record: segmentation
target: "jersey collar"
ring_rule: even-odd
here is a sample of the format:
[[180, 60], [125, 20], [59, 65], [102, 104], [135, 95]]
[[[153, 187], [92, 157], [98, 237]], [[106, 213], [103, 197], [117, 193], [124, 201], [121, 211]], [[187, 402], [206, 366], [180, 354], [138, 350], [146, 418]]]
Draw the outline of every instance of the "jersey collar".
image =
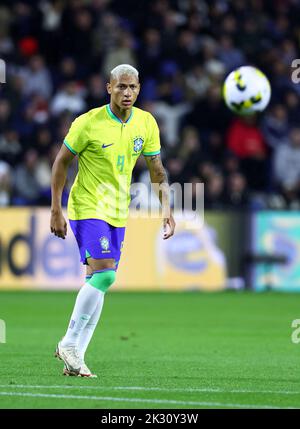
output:
[[[107, 104], [106, 107], [107, 112], [110, 117], [115, 121], [119, 123], [120, 123], [124, 124], [123, 123], [112, 111], [110, 107], [110, 104]], [[125, 123], [128, 123], [131, 119], [133, 115], [133, 111], [134, 107], [132, 107], [131, 113], [129, 117]]]

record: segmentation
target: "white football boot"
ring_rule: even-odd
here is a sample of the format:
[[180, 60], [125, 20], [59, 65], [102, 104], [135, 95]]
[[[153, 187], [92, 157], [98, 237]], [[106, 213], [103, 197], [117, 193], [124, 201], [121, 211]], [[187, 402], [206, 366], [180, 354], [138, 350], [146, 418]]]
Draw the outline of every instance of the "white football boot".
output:
[[64, 366], [63, 375], [68, 376], [88, 377], [91, 378], [97, 378], [97, 375], [92, 373], [85, 363], [83, 363], [80, 369], [79, 373], [72, 371], [68, 370], [67, 366], [66, 365]]
[[79, 375], [81, 367], [85, 366], [77, 351], [76, 347], [71, 346], [67, 347], [62, 347], [61, 342], [61, 340], [56, 347], [55, 356], [56, 357], [64, 362], [66, 368], [75, 375]]

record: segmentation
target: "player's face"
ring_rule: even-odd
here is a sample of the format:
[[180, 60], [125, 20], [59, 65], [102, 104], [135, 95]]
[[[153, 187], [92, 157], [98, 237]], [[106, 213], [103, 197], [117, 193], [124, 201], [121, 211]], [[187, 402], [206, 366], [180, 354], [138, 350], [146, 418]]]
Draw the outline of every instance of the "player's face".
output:
[[140, 90], [140, 85], [137, 78], [135, 76], [127, 75], [123, 75], [116, 79], [112, 80], [111, 82], [107, 84], [107, 90], [111, 97], [111, 104], [117, 106], [121, 110], [131, 109], [136, 100]]

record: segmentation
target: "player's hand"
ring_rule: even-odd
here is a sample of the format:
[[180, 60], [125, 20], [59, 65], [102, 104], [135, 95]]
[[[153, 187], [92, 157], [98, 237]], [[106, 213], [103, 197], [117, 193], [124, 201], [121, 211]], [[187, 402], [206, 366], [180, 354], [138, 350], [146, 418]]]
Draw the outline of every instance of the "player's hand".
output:
[[65, 239], [65, 238], [67, 234], [67, 223], [61, 211], [57, 211], [59, 212], [51, 212], [50, 229], [52, 234], [53, 233], [55, 234], [54, 235], [63, 239]]
[[164, 229], [163, 238], [164, 240], [170, 238], [174, 233], [176, 224], [172, 215], [171, 213], [170, 216], [166, 218], [163, 219], [163, 231]]

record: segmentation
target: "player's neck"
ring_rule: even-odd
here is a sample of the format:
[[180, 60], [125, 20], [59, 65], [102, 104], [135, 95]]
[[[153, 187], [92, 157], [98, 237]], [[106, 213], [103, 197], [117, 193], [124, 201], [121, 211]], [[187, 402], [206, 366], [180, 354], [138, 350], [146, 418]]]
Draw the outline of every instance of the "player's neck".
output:
[[120, 109], [117, 105], [110, 103], [110, 108], [112, 112], [117, 118], [123, 122], [126, 122], [129, 118], [130, 117], [132, 112], [132, 108], [130, 109]]

